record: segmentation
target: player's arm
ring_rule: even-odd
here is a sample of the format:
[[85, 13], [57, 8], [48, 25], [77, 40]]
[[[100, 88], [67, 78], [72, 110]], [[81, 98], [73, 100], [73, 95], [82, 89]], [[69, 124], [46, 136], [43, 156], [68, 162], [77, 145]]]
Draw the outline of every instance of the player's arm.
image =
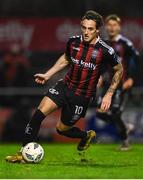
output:
[[112, 79], [111, 84], [108, 90], [107, 89], [107, 94], [110, 94], [108, 95], [113, 96], [114, 93], [117, 88], [122, 77], [123, 72], [123, 68], [121, 63], [117, 64], [117, 65], [113, 67], [114, 71], [114, 74]]
[[117, 88], [120, 81], [122, 77], [123, 72], [123, 68], [121, 64], [122, 63], [119, 63], [113, 67], [114, 71], [114, 74], [110, 85], [109, 88], [106, 93], [104, 97], [103, 98], [101, 105], [101, 108], [100, 108], [102, 112], [105, 112], [110, 108], [112, 97], [114, 93]]
[[99, 78], [97, 85], [97, 89], [98, 88], [102, 87], [104, 79], [103, 81], [103, 76], [102, 74]]
[[127, 52], [128, 56], [127, 57], [128, 59], [126, 60], [130, 63], [128, 63], [128, 67], [125, 67], [128, 69], [126, 70], [128, 73], [128, 77], [124, 83], [123, 84], [122, 88], [123, 90], [127, 90], [131, 88], [132, 87], [134, 83], [135, 73], [137, 70], [137, 62], [139, 55], [138, 51], [134, 48], [133, 44], [130, 44], [130, 47], [128, 44]]
[[131, 77], [127, 79], [123, 84], [122, 88], [123, 90], [127, 90], [131, 88], [133, 86], [134, 82], [133, 77], [132, 79]]
[[45, 84], [46, 80], [47, 81], [55, 74], [66, 67], [69, 63], [69, 61], [67, 59], [65, 54], [63, 54], [57, 61], [54, 66], [51, 66], [53, 67], [49, 69], [46, 73], [42, 74], [39, 73], [34, 75], [35, 79], [36, 82], [40, 84]]

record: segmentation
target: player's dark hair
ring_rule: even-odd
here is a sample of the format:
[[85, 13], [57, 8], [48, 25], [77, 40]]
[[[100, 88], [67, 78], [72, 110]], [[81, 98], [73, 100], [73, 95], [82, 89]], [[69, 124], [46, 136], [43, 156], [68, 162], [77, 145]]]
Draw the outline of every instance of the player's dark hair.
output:
[[92, 10], [90, 10], [86, 12], [82, 18], [82, 22], [84, 19], [92, 20], [96, 22], [96, 27], [97, 29], [103, 25], [103, 20], [102, 16], [98, 13]]
[[118, 15], [114, 14], [110, 14], [112, 15], [108, 15], [105, 20], [105, 24], [106, 23], [110, 20], [112, 20], [116, 21], [120, 24], [121, 23], [121, 19]]

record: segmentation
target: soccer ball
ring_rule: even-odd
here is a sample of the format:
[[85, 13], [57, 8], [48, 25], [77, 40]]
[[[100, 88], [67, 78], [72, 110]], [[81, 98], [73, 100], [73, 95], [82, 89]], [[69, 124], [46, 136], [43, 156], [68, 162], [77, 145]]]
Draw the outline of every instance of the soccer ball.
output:
[[44, 150], [41, 145], [35, 142], [31, 142], [27, 144], [26, 144], [23, 149], [22, 151], [22, 155], [25, 161], [31, 163], [36, 163], [40, 162], [43, 158], [44, 154]]

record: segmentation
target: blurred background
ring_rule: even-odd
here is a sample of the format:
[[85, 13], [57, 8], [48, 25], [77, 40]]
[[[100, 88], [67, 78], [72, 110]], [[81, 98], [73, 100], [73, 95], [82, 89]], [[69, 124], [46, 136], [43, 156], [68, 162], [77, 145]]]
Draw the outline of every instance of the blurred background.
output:
[[[131, 140], [135, 142], [143, 142], [143, 13], [142, 9], [143, 5], [143, 0], [128, 0], [124, 1], [120, 0], [73, 0], [71, 1], [65, 0], [0, 0], [0, 142], [20, 142], [24, 132], [24, 129], [32, 114], [42, 98], [48, 87], [64, 76], [66, 70], [55, 75], [45, 86], [37, 85], [34, 81], [33, 75], [38, 72], [43, 73], [53, 65], [61, 54], [65, 51], [66, 42], [70, 36], [80, 34], [80, 19], [85, 12], [90, 9], [95, 10], [105, 17], [112, 13], [118, 14], [122, 20], [122, 33], [132, 40], [135, 46], [139, 52], [138, 65], [135, 79], [135, 83], [131, 93], [131, 97], [123, 116], [125, 122], [130, 123], [134, 126], [134, 130], [130, 137]], [[115, 129], [114, 128], [95, 118], [95, 107], [88, 109], [87, 116], [77, 124], [84, 129], [92, 128], [98, 132], [99, 139], [103, 142], [114, 142], [118, 140]], [[62, 142], [70, 141], [56, 134], [55, 126], [61, 111], [57, 111], [46, 118], [41, 127], [39, 134], [39, 139], [48, 142], [58, 141]], [[104, 28], [102, 30], [101, 36], [104, 35]]]

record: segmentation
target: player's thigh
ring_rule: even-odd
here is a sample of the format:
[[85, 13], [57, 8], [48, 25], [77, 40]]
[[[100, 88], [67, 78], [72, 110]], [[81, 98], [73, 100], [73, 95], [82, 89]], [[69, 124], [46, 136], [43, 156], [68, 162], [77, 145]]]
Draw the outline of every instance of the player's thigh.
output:
[[47, 116], [49, 114], [57, 109], [59, 107], [54, 103], [56, 102], [52, 101], [53, 100], [48, 97], [46, 95], [42, 100], [39, 106], [38, 107], [38, 108], [41, 112]]
[[78, 102], [76, 101], [72, 103], [71, 101], [71, 103], [67, 103], [67, 104], [63, 106], [61, 114], [61, 121], [64, 125], [71, 126], [71, 127], [79, 121], [80, 119], [81, 118], [85, 116], [88, 106], [89, 102], [87, 100], [86, 102], [81, 100], [81, 102]]

